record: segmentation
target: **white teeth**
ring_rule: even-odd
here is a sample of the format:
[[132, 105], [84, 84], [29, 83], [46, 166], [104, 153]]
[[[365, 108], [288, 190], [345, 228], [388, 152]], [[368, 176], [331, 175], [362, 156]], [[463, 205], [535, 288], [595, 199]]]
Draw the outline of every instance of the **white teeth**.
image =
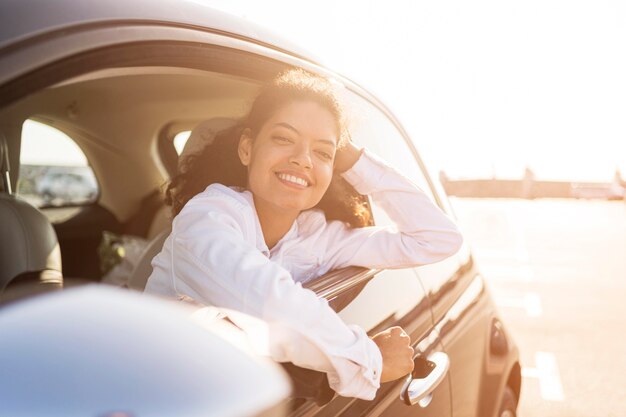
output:
[[308, 186], [308, 183], [304, 179], [291, 175], [281, 173], [277, 175], [280, 179], [300, 185], [304, 186]]

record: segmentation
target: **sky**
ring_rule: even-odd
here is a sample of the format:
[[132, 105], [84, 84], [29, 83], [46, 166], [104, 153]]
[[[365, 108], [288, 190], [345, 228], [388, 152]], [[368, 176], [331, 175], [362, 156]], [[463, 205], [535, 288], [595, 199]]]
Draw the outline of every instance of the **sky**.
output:
[[626, 2], [619, 0], [540, 0], [512, 1], [494, 0], [423, 2], [391, 0], [386, 2], [358, 0], [302, 2], [282, 0], [196, 0], [246, 18], [285, 36], [318, 56], [323, 63], [354, 80], [382, 98], [409, 131], [432, 170], [442, 169], [452, 178], [490, 177], [515, 178], [522, 175], [526, 166], [532, 169], [538, 179], [555, 180], [610, 181], [617, 167], [626, 174]]
[[[317, 0], [313, 2], [286, 0], [192, 0], [210, 5], [262, 25], [308, 50], [325, 65], [360, 84], [378, 96], [396, 114], [411, 136], [432, 171], [444, 170], [450, 178], [519, 178], [528, 166], [540, 180], [610, 181], [617, 167], [626, 175], [626, 2], [622, 0], [528, 0], [524, 1], [488, 0], [457, 0], [421, 2], [406, 0], [373, 1], [369, 0]], [[70, 150], [60, 147], [42, 152], [43, 142], [36, 145], [37, 152], [51, 157], [62, 148], [65, 158]]]

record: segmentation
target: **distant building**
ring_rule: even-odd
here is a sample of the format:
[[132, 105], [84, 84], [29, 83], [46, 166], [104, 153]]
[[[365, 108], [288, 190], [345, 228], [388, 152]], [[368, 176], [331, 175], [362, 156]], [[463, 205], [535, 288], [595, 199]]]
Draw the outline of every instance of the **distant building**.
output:
[[542, 198], [576, 198], [620, 200], [625, 198], [626, 192], [626, 182], [621, 178], [621, 173], [617, 170], [611, 183], [572, 182], [564, 181], [546, 181], [536, 180], [534, 172], [527, 166], [523, 178], [516, 180], [488, 179], [458, 180], [450, 180], [444, 171], [440, 171], [439, 178], [449, 196], [484, 198], [523, 198], [527, 199]]

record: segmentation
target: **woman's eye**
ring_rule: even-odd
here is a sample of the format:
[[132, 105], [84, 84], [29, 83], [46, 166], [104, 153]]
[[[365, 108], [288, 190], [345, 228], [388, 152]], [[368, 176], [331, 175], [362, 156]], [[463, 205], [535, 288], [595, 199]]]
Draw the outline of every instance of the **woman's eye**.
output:
[[326, 160], [332, 160], [332, 155], [324, 151], [317, 151], [317, 154], [322, 158]]
[[292, 141], [288, 138], [281, 136], [273, 136], [273, 138], [276, 142], [283, 143], [292, 143]]

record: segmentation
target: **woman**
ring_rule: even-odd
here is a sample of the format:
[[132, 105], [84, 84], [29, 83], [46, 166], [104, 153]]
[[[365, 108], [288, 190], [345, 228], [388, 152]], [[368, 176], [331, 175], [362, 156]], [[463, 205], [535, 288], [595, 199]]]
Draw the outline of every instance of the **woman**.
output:
[[[146, 288], [147, 292], [176, 297], [186, 296], [204, 304], [233, 309], [264, 319], [276, 330], [269, 343], [273, 359], [327, 372], [330, 386], [341, 395], [372, 400], [380, 383], [398, 378], [412, 371], [412, 350], [408, 336], [398, 327], [389, 329], [370, 339], [362, 328], [346, 325], [328, 305], [311, 291], [302, 288], [300, 283], [334, 269], [352, 265], [373, 268], [400, 268], [436, 262], [456, 252], [462, 240], [455, 226], [415, 185], [369, 153], [352, 143], [345, 132], [341, 109], [328, 81], [300, 70], [292, 70], [281, 74], [261, 91], [243, 123], [221, 134], [197, 156], [184, 161], [182, 173], [171, 181], [167, 194], [175, 215], [171, 233], [162, 250], [153, 260], [153, 271]], [[397, 224], [398, 230], [370, 226], [364, 199], [360, 195], [371, 195]]]

